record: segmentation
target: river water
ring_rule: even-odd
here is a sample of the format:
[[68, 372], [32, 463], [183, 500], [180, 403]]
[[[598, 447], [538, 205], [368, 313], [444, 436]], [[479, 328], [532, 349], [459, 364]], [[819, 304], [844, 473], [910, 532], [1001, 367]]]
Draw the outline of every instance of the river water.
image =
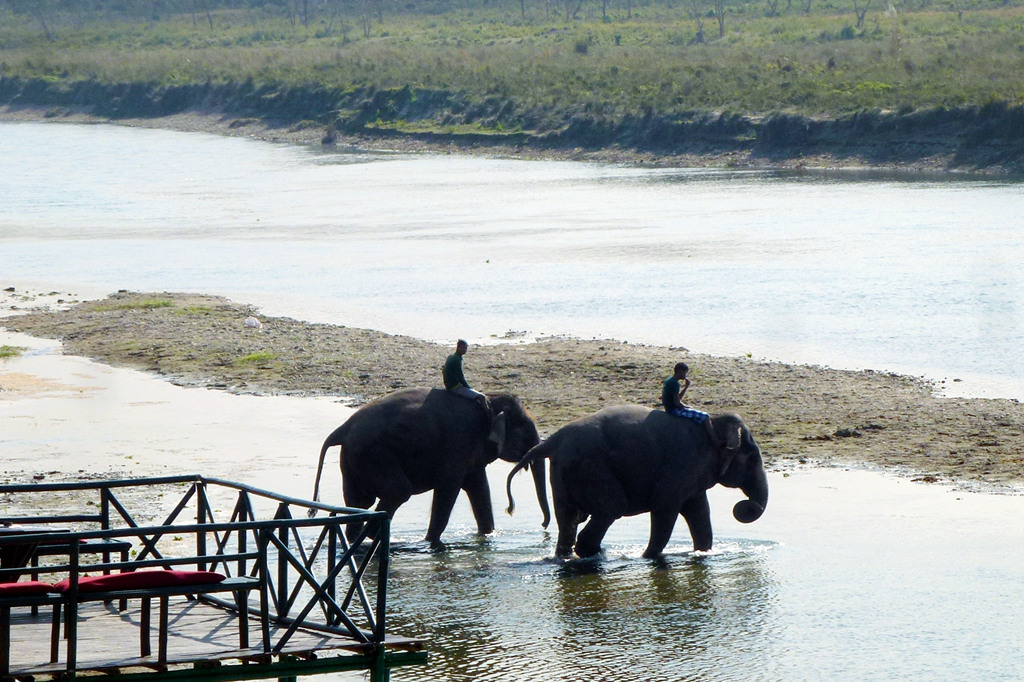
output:
[[[1015, 221], [1024, 205], [1019, 185], [995, 181], [667, 170], [408, 155], [339, 155], [236, 139], [101, 126], [0, 123], [0, 284], [99, 296], [119, 288], [186, 290], [229, 295], [273, 313], [447, 339], [460, 335], [483, 341], [510, 331], [598, 336], [847, 367], [897, 370], [946, 380], [949, 392], [1021, 398], [1022, 371], [1013, 360], [1022, 339], [1021, 233]], [[460, 499], [439, 554], [423, 545], [430, 497], [419, 496], [397, 512], [389, 598], [390, 632], [427, 639], [431, 664], [393, 671], [394, 680], [1016, 680], [1024, 678], [1024, 497], [923, 484], [873, 471], [801, 468], [770, 473], [771, 501], [763, 519], [746, 527], [731, 520], [736, 491], [713, 490], [714, 552], [695, 556], [682, 523], [661, 562], [643, 561], [647, 518], [624, 519], [611, 527], [601, 561], [554, 562], [552, 533], [544, 532], [527, 477], [516, 480], [517, 516], [500, 515], [505, 464], [490, 469], [499, 531], [477, 539], [467, 502]], [[0, 332], [0, 343], [30, 347], [25, 356], [0, 363], [0, 379], [24, 390], [0, 392], [0, 445], [8, 475], [50, 471], [143, 475], [200, 471], [308, 497], [320, 440], [350, 413], [334, 400], [243, 396], [173, 386], [149, 376], [59, 355], [53, 342]], [[326, 464], [325, 498], [340, 501], [336, 453]]]
[[1024, 206], [1022, 184], [988, 180], [887, 177], [866, 172], [834, 174], [649, 169], [429, 155], [343, 154], [237, 139], [153, 130], [37, 123], [0, 123], [0, 276], [11, 281], [108, 293], [119, 288], [217, 293], [259, 305], [268, 313], [381, 329], [435, 340], [485, 340], [508, 333], [565, 334], [685, 347], [697, 351], [922, 375], [941, 382], [953, 394], [1024, 398], [1024, 366], [1014, 360], [1024, 341], [1024, 234], [1019, 228]]

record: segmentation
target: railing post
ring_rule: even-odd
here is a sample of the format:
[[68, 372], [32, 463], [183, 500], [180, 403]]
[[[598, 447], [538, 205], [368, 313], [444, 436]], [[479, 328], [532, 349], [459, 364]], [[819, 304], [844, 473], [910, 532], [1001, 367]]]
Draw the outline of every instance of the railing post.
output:
[[[288, 602], [288, 563], [283, 551], [279, 550], [277, 559], [278, 577], [277, 583], [278, 593], [278, 614], [280, 617], [287, 616], [291, 606]], [[288, 547], [289, 541], [287, 529], [283, 524], [278, 530], [278, 537], [284, 548]], [[275, 518], [281, 520], [289, 518], [287, 503], [281, 503], [278, 508]]]
[[371, 682], [390, 682], [390, 668], [387, 663], [386, 653], [383, 644], [377, 647], [370, 672], [370, 678]]
[[[198, 480], [194, 483], [197, 493], [197, 515], [196, 513], [197, 524], [205, 524], [207, 520], [206, 510], [208, 506], [206, 495], [205, 481]], [[197, 557], [205, 557], [207, 553], [206, 533], [202, 531], [198, 531], [196, 536], [197, 552]], [[200, 561], [196, 563], [199, 570], [206, 570], [207, 566], [205, 561]]]
[[[329, 575], [333, 575], [334, 570], [337, 564], [338, 540], [338, 533], [342, 532], [344, 526], [338, 525], [331, 525], [328, 529], [328, 564], [327, 571]], [[328, 588], [328, 592], [331, 598], [336, 600], [336, 595], [337, 591], [336, 580], [331, 580]], [[335, 616], [331, 616], [327, 619], [328, 625], [334, 625], [339, 619]], [[331, 516], [333, 520], [338, 518], [333, 512]]]
[[[254, 520], [252, 516], [249, 512], [248, 497], [246, 491], [240, 490], [238, 494], [238, 501], [236, 502], [237, 518], [240, 523], [244, 523], [248, 521]], [[237, 548], [239, 554], [245, 554], [247, 546], [247, 532], [243, 529], [239, 529], [237, 533]], [[237, 575], [242, 576], [247, 575], [247, 566], [245, 558], [238, 559]]]
[[77, 668], [78, 620], [77, 596], [80, 565], [80, 556], [78, 542], [71, 542], [69, 548], [69, 578], [71, 598], [64, 605], [64, 634], [67, 641], [67, 675], [74, 679]]
[[260, 583], [260, 615], [262, 650], [264, 654], [269, 653], [271, 649], [269, 630], [269, 574], [268, 556], [270, 541], [269, 536], [273, 529], [260, 529], [255, 531], [255, 538], [257, 545], [259, 557], [258, 559]]
[[[376, 627], [374, 633], [374, 641], [382, 645], [385, 640], [386, 630], [385, 616], [386, 612], [387, 584], [390, 556], [390, 519], [385, 515], [379, 520], [380, 530], [376, 536], [379, 540], [378, 553], [378, 565], [376, 617]], [[383, 656], [383, 646], [379, 655]]]
[[101, 498], [100, 503], [101, 530], [110, 530], [110, 505], [109, 501], [110, 491], [109, 487], [103, 486], [100, 490], [100, 494]]

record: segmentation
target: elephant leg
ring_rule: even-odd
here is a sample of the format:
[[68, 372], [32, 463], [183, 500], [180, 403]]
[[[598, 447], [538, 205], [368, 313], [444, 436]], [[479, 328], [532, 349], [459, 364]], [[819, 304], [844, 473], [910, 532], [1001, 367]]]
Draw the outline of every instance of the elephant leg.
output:
[[680, 512], [687, 522], [693, 542], [694, 550], [699, 551], [707, 551], [711, 549], [713, 538], [709, 503], [705, 493], [684, 502]]
[[670, 540], [677, 517], [675, 510], [651, 510], [651, 529], [649, 543], [643, 554], [643, 558], [656, 558], [660, 556]]
[[[367, 486], [356, 481], [356, 476], [350, 473], [343, 476], [343, 494], [346, 506], [361, 509], [371, 509], [376, 499], [376, 495], [368, 491]], [[364, 523], [349, 523], [345, 527], [345, 534], [350, 542], [354, 542], [362, 531]]]
[[493, 532], [495, 526], [490, 491], [485, 469], [482, 467], [469, 473], [464, 481], [462, 489], [466, 492], [471, 504], [472, 510], [478, 525], [478, 534], [485, 535]]
[[616, 519], [614, 517], [610, 517], [591, 515], [590, 520], [579, 534], [575, 546], [575, 553], [581, 557], [588, 557], [598, 553], [600, 549], [601, 542], [608, 529]]
[[[370, 487], [378, 492], [379, 500], [374, 510], [386, 512], [389, 518], [393, 518], [398, 508], [410, 499], [414, 491], [411, 483], [405, 475], [396, 465], [388, 468], [389, 474], [387, 478], [375, 480]], [[382, 459], [380, 461], [390, 461]]]
[[576, 509], [561, 501], [556, 494], [555, 501], [555, 514], [558, 527], [558, 536], [556, 544], [556, 558], [567, 558], [571, 556], [576, 537], [579, 524], [584, 518]]
[[436, 487], [433, 496], [428, 532], [425, 539], [433, 545], [441, 545], [440, 538], [447, 525], [460, 489], [454, 486]]

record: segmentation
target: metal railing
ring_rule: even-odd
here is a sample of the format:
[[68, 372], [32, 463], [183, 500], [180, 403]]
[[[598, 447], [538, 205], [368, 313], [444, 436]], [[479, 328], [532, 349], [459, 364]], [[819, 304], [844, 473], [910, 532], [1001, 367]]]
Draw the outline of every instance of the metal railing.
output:
[[[25, 524], [60, 527], [59, 541], [73, 548], [73, 560], [57, 555], [41, 566], [0, 568], [0, 582], [30, 570], [49, 576], [89, 571], [107, 573], [150, 568], [175, 568], [185, 564], [231, 576], [260, 577], [259, 603], [244, 606], [275, 625], [273, 639], [262, 644], [265, 655], [280, 653], [299, 628], [345, 637], [369, 653], [385, 643], [387, 586], [389, 563], [389, 519], [385, 513], [341, 507], [286, 496], [226, 480], [192, 475], [128, 480], [0, 485], [0, 499], [17, 513], [0, 517], [0, 524]], [[78, 547], [129, 540], [133, 546], [128, 561], [99, 555], [89, 564]], [[15, 544], [53, 542], [54, 533], [0, 536], [0, 550]], [[234, 602], [206, 594], [202, 598], [225, 608], [238, 608]], [[171, 510], [158, 522], [153, 521], [156, 500], [172, 500], [158, 506]]]

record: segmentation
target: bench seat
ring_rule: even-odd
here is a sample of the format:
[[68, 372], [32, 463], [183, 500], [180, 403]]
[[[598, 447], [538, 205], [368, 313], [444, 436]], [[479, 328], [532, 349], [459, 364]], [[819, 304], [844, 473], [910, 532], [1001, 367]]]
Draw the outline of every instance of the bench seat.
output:
[[70, 579], [57, 583], [67, 609], [66, 628], [76, 628], [77, 604], [98, 601], [123, 601], [137, 599], [141, 600], [140, 628], [140, 656], [145, 657], [152, 655], [151, 638], [151, 603], [154, 598], [159, 600], [158, 663], [166, 663], [167, 657], [169, 598], [173, 596], [192, 596], [232, 592], [238, 614], [239, 649], [249, 648], [248, 594], [253, 590], [261, 588], [260, 578], [247, 576], [229, 577], [207, 571], [140, 570], [131, 572], [82, 577], [74, 586]]
[[60, 607], [63, 601], [63, 597], [54, 586], [44, 582], [34, 581], [19, 581], [21, 582], [0, 583], [0, 677], [8, 677], [10, 672], [11, 634], [11, 609], [18, 607], [31, 607], [33, 612], [41, 606], [53, 606], [51, 633], [50, 663], [57, 663], [60, 634]]

